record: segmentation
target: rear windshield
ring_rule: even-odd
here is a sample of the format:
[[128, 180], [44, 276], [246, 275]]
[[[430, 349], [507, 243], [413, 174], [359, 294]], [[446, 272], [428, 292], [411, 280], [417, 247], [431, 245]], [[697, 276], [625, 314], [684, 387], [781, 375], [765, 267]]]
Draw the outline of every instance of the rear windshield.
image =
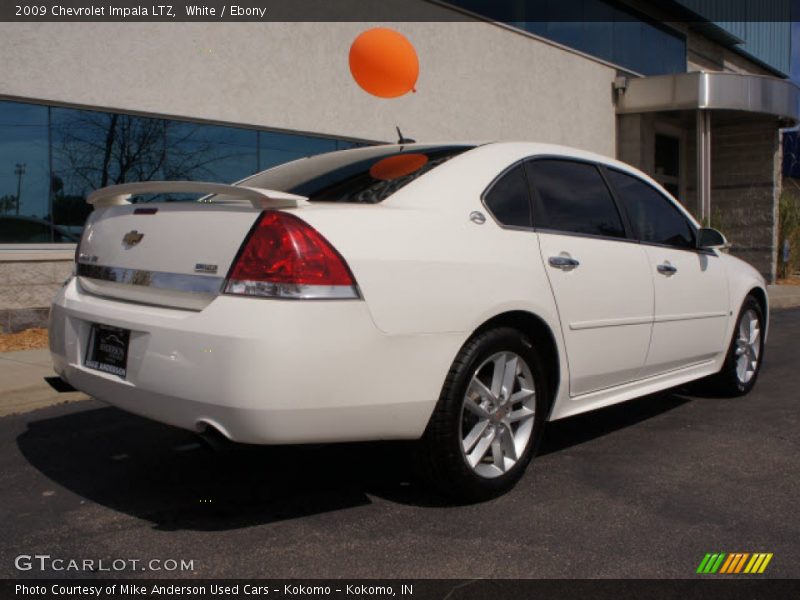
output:
[[323, 154], [278, 166], [242, 181], [240, 185], [275, 190], [307, 197], [311, 202], [379, 203], [404, 186], [455, 156], [475, 147], [470, 145], [416, 145], [410, 146], [388, 145], [356, 149]]

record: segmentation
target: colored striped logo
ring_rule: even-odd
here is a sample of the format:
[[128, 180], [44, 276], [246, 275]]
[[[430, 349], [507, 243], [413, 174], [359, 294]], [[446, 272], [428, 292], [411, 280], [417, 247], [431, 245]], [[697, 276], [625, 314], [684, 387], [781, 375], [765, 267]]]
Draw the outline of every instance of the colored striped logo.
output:
[[707, 553], [697, 568], [696, 573], [701, 574], [758, 574], [763, 573], [774, 555], [770, 553]]

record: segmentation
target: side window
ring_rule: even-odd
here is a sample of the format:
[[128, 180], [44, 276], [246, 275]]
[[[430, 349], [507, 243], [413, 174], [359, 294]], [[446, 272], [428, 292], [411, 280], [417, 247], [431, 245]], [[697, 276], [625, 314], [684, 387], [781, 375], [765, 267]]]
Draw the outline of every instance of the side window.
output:
[[485, 204], [497, 220], [504, 225], [524, 227], [531, 227], [531, 212], [529, 191], [522, 165], [520, 165], [513, 168], [496, 181], [485, 196]]
[[673, 204], [657, 190], [642, 180], [619, 171], [607, 169], [608, 177], [629, 217], [635, 234], [639, 240], [684, 248], [693, 248], [695, 239], [694, 232], [688, 221]]
[[602, 177], [596, 167], [591, 164], [566, 160], [552, 159], [530, 160], [526, 165], [530, 182], [536, 193], [537, 226], [554, 230], [594, 235], [617, 237], [625, 237], [624, 227], [615, 203]]

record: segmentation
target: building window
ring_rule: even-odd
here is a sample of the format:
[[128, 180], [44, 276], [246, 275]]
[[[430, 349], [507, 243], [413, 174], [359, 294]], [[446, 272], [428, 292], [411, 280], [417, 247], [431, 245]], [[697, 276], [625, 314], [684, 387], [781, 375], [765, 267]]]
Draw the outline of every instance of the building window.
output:
[[681, 141], [678, 137], [660, 134], [656, 134], [655, 137], [654, 178], [668, 191], [676, 198], [680, 198], [680, 183]]
[[504, 3], [493, 0], [449, 0], [450, 3], [495, 21], [502, 22], [644, 75], [655, 75], [685, 72], [687, 68], [686, 37], [677, 32], [609, 0], [510, 0]]
[[91, 210], [85, 201], [86, 194], [101, 187], [127, 182], [180, 179], [233, 182], [264, 169], [305, 156], [368, 144], [350, 140], [214, 125], [105, 112], [71, 109], [34, 104], [0, 101], [0, 244], [74, 243], [79, 237], [85, 220]]

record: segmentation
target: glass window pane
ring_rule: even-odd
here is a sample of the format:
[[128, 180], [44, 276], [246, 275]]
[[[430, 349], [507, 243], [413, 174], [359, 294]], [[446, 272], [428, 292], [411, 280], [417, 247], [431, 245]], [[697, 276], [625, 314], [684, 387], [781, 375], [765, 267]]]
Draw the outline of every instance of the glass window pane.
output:
[[623, 15], [619, 21], [615, 21], [613, 30], [614, 34], [613, 47], [613, 62], [639, 72], [643, 71], [643, 66], [641, 46], [641, 23], [630, 20], [627, 16]]
[[259, 136], [259, 170], [267, 169], [286, 162], [322, 153], [336, 151], [338, 142], [334, 139], [275, 132], [261, 132]]
[[609, 178], [630, 220], [635, 233], [639, 240], [685, 248], [694, 248], [694, 233], [688, 221], [671, 202], [653, 187], [639, 179], [609, 168], [608, 172]]
[[662, 73], [666, 73], [665, 66], [666, 44], [667, 33], [649, 24], [643, 24], [641, 32], [641, 46], [642, 60], [640, 69], [643, 74], [648, 75]]
[[247, 180], [246, 185], [292, 193], [307, 197], [312, 201], [360, 203], [371, 204], [381, 202], [398, 190], [451, 158], [472, 148], [468, 145], [448, 146], [418, 146], [408, 151], [398, 151], [398, 145], [382, 146], [356, 149], [330, 155], [324, 154], [302, 161], [281, 165], [258, 174]]
[[11, 102], [0, 102], [0, 243], [51, 243], [54, 234], [50, 224], [49, 171], [47, 120], [47, 108], [42, 106]]
[[680, 153], [680, 141], [677, 137], [656, 134], [655, 139], [655, 171], [658, 176], [679, 177]]
[[257, 132], [250, 129], [172, 121], [166, 121], [167, 153], [163, 171], [165, 179], [189, 179], [228, 183], [240, 180], [258, 170]]
[[485, 201], [488, 208], [500, 223], [511, 226], [531, 227], [530, 200], [528, 186], [522, 166], [517, 166], [504, 175], [494, 184], [485, 197]]
[[89, 192], [104, 186], [128, 182], [187, 179], [229, 182], [243, 178], [257, 169], [256, 132], [251, 130], [111, 113], [66, 109], [53, 109], [54, 174], [58, 181], [61, 196], [65, 198], [84, 196]]
[[686, 72], [686, 40], [681, 34], [642, 19], [637, 12], [629, 10], [612, 0], [511, 0], [504, 2], [485, 0], [449, 0], [453, 4], [463, 7], [489, 19], [499, 21], [549, 39], [591, 55], [617, 64], [624, 68], [647, 75]]
[[549, 160], [534, 160], [527, 163], [529, 181], [536, 192], [535, 217], [536, 225], [548, 229], [594, 235], [617, 237], [625, 237], [624, 228], [613, 200], [600, 174], [595, 166], [587, 163], [547, 159]]
[[[157, 180], [202, 180], [218, 182], [234, 182], [249, 176], [261, 169], [315, 154], [369, 145], [364, 142], [199, 123], [88, 110], [73, 109], [0, 101], [0, 243], [77, 242], [91, 207], [84, 201], [87, 195], [98, 188], [121, 183]], [[147, 196], [151, 200], [194, 200], [197, 194]]]
[[675, 36], [669, 36], [666, 44], [664, 73], [678, 73], [687, 71], [687, 56], [686, 41]]

